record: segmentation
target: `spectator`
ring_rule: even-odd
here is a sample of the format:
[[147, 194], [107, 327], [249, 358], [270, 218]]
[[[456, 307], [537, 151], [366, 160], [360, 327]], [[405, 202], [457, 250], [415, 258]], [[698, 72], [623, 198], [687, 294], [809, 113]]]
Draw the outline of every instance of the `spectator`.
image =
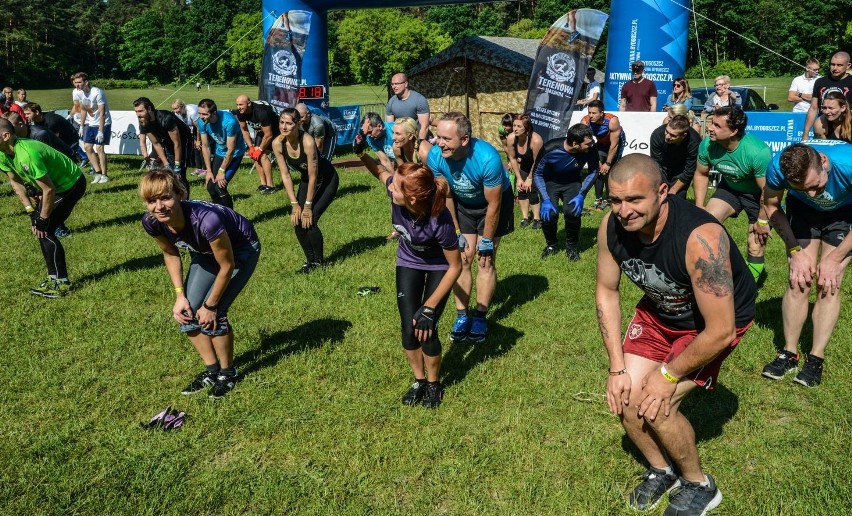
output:
[[600, 95], [600, 83], [595, 80], [596, 69], [592, 67], [588, 67], [586, 74], [587, 83], [586, 92], [586, 97], [576, 102], [576, 104], [584, 109], [586, 109], [591, 101], [599, 99]]
[[793, 103], [792, 112], [808, 112], [813, 95], [812, 94], [816, 79], [819, 79], [819, 62], [813, 58], [809, 58], [805, 64], [805, 72], [801, 75], [794, 78], [788, 92], [788, 101]]
[[845, 96], [848, 104], [852, 104], [852, 76], [849, 72], [851, 64], [849, 52], [839, 51], [833, 54], [830, 61], [829, 75], [817, 79], [814, 83], [813, 94], [806, 118], [802, 141], [809, 140], [809, 133], [822, 109], [822, 102], [829, 91], [838, 91]]
[[19, 88], [17, 91], [17, 99], [15, 102], [20, 108], [24, 109], [28, 103], [26, 90], [23, 88]]
[[742, 106], [742, 99], [738, 93], [730, 90], [730, 77], [726, 75], [720, 75], [715, 80], [715, 92], [709, 95], [704, 107], [704, 112], [708, 113], [712, 113], [720, 107], [727, 106]]
[[644, 78], [644, 63], [641, 61], [636, 61], [630, 66], [633, 74], [633, 79], [625, 84], [622, 89], [619, 111], [630, 111], [653, 112], [657, 111], [657, 90], [653, 81], [649, 79]]
[[831, 91], [826, 94], [822, 102], [823, 115], [818, 118], [814, 126], [814, 134], [817, 139], [834, 139], [852, 143], [852, 115], [849, 110], [849, 105], [844, 95], [838, 91]]
[[418, 124], [418, 137], [421, 141], [427, 138], [430, 119], [430, 114], [428, 102], [422, 94], [410, 89], [407, 76], [403, 73], [397, 73], [391, 77], [391, 88], [394, 94], [388, 101], [386, 108], [386, 121], [391, 122], [398, 118], [407, 117], [415, 119]]
[[80, 134], [85, 151], [94, 170], [94, 176], [92, 183], [105, 183], [109, 181], [105, 148], [109, 144], [111, 135], [111, 117], [105, 94], [101, 89], [90, 85], [87, 74], [79, 72], [70, 77], [74, 88], [72, 95], [73, 106], [71, 112], [80, 114]]
[[668, 112], [674, 106], [680, 104], [685, 105], [687, 109], [691, 109], [693, 104], [692, 92], [688, 82], [683, 76], [673, 80], [672, 91], [664, 105], [663, 110]]

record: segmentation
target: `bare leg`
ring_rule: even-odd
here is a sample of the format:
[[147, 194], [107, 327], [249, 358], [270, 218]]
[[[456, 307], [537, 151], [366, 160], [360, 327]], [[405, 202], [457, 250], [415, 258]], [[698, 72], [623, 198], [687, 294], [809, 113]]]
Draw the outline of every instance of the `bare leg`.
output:
[[491, 303], [492, 298], [496, 289], [497, 277], [496, 262], [497, 250], [500, 238], [494, 238], [494, 253], [490, 259], [486, 261], [484, 267], [481, 263], [478, 268], [476, 284], [477, 288], [476, 302], [476, 310], [483, 311], [487, 311]]
[[233, 330], [231, 328], [226, 335], [212, 337], [212, 343], [219, 361], [220, 365], [224, 370], [233, 366], [234, 344], [233, 346], [234, 338]]
[[527, 220], [529, 213], [529, 200], [520, 200], [519, 198], [518, 202], [523, 220]]
[[427, 372], [427, 380], [430, 382], [438, 382], [440, 375], [440, 370], [442, 359], [441, 355], [433, 356], [428, 356], [424, 354], [422, 359], [425, 361]]
[[99, 162], [101, 169], [101, 174], [108, 175], [107, 168], [107, 161], [105, 149], [105, 145], [95, 145], [94, 148], [100, 161]]
[[477, 241], [478, 236], [475, 234], [465, 234], [464, 236], [468, 243], [468, 250], [462, 249], [462, 270], [459, 278], [453, 288], [456, 307], [458, 310], [467, 309], [471, 297], [472, 281], [472, 260], [476, 257]]
[[533, 219], [536, 220], [540, 220], [540, 209], [541, 203], [537, 203], [539, 204], [531, 205], [531, 209], [533, 214]]
[[[782, 316], [785, 345], [785, 350], [796, 354], [802, 328], [808, 315], [810, 288], [803, 291], [797, 286], [792, 288], [789, 284], [782, 299]], [[807, 253], [816, 263], [818, 246], [816, 240], [800, 240], [798, 244], [802, 246], [802, 253]]]
[[211, 365], [219, 363], [216, 354], [211, 337], [203, 334], [197, 330], [186, 334], [189, 339], [206, 365]]
[[103, 169], [100, 163], [100, 159], [97, 152], [95, 152], [94, 145], [90, 143], [84, 143], [83, 146], [85, 152], [91, 164], [94, 168], [94, 172], [97, 174], [104, 174]]
[[[813, 343], [811, 354], [824, 359], [825, 349], [832, 335], [840, 314], [841, 302], [840, 286], [842, 283], [842, 276], [837, 290], [833, 295], [830, 291], [823, 292], [820, 290], [817, 295], [812, 315], [813, 329]], [[821, 256], [825, 257], [829, 253], [836, 248], [822, 241]], [[850, 261], [850, 256], [847, 256], [842, 263], [844, 272]]]
[[420, 349], [416, 349], [412, 350], [404, 349], [405, 354], [408, 362], [416, 379], [420, 379], [425, 378], [424, 357]]

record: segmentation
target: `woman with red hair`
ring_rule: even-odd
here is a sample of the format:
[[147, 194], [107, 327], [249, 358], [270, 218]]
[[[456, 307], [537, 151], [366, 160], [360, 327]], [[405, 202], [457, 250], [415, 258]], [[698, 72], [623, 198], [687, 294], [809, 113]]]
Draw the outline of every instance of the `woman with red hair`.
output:
[[398, 240], [396, 275], [397, 302], [401, 320], [402, 342], [405, 354], [414, 376], [414, 382], [402, 398], [402, 403], [411, 406], [421, 403], [425, 408], [437, 408], [442, 401], [443, 391], [440, 381], [440, 372], [442, 347], [437, 332], [437, 325], [453, 286], [461, 273], [461, 256], [452, 218], [445, 205], [449, 189], [447, 181], [435, 177], [426, 166], [415, 163], [403, 163], [392, 173], [372, 159], [363, 159], [367, 169], [385, 185], [392, 202], [392, 224], [400, 236]]

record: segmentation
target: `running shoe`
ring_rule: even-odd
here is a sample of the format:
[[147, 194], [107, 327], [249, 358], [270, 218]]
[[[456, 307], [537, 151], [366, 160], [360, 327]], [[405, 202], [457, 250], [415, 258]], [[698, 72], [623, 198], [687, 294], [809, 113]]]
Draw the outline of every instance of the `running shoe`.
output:
[[482, 317], [473, 317], [469, 332], [468, 331], [467, 340], [471, 342], [478, 343], [485, 341], [488, 329], [488, 325], [486, 319]]
[[821, 383], [823, 368], [823, 360], [812, 355], [808, 355], [807, 360], [801, 370], [794, 379], [794, 382], [809, 387], [813, 387]]
[[557, 253], [558, 252], [555, 246], [547, 245], [542, 252], [541, 257], [543, 259], [547, 258]]
[[579, 250], [575, 247], [577, 246], [569, 245], [566, 248], [566, 256], [569, 261], [580, 261], [580, 255]]
[[402, 404], [408, 406], [413, 406], [421, 402], [424, 396], [428, 382], [425, 379], [421, 380], [415, 379], [411, 386], [402, 398]]
[[670, 502], [664, 513], [664, 516], [683, 516], [704, 515], [709, 511], [718, 506], [721, 502], [723, 497], [712, 476], [707, 473], [708, 485], [705, 486], [695, 482], [690, 482], [684, 479], [680, 478], [680, 488], [673, 493], [670, 497]]
[[265, 192], [267, 186], [262, 184], [257, 188], [257, 191], [261, 193]]
[[96, 174], [94, 179], [97, 179], [97, 183], [100, 184], [106, 183], [110, 181], [110, 179], [107, 175], [103, 174]]
[[71, 236], [72, 232], [71, 231], [68, 227], [64, 225], [61, 225], [56, 228], [54, 233], [57, 238], [65, 238]]
[[300, 268], [295, 271], [296, 274], [301, 274], [305, 275], [309, 274], [313, 271], [314, 267], [314, 264], [309, 262], [305, 262]]
[[264, 186], [260, 193], [265, 195], [272, 194], [276, 192], [276, 188], [272, 186]]
[[594, 202], [593, 201], [592, 209], [596, 211], [602, 211], [604, 207], [604, 200], [600, 198], [596, 198]]
[[99, 173], [95, 173], [93, 176], [93, 178], [90, 184], [96, 184], [100, 183], [100, 179], [102, 176], [103, 175]]
[[649, 511], [655, 508], [665, 494], [680, 485], [680, 481], [677, 475], [673, 474], [666, 474], [664, 470], [651, 467], [643, 475], [643, 480], [633, 491], [630, 495], [628, 501], [628, 506], [634, 510], [645, 511]]
[[180, 392], [184, 395], [189, 395], [194, 394], [206, 388], [213, 386], [217, 377], [218, 373], [216, 373], [204, 370], [195, 377], [190, 384], [189, 384]]
[[537, 219], [533, 220], [532, 226], [531, 226], [533, 230], [540, 230], [542, 226], [541, 225], [541, 221]]
[[232, 375], [225, 375], [220, 373], [216, 378], [215, 382], [211, 388], [208, 394], [210, 398], [218, 399], [224, 396], [234, 388], [239, 378], [238, 374], [236, 373]]
[[443, 389], [440, 382], [427, 382], [425, 386], [425, 392], [422, 399], [422, 406], [428, 409], [434, 409], [439, 407], [442, 401], [443, 395]]
[[519, 224], [519, 226], [522, 230], [523, 229], [527, 227], [531, 224], [532, 220], [529, 218], [523, 218]]
[[775, 359], [764, 367], [762, 371], [762, 376], [776, 380], [780, 380], [787, 374], [797, 370], [799, 361], [799, 355], [785, 350], [778, 353]]
[[465, 340], [468, 336], [471, 326], [471, 319], [466, 315], [458, 315], [453, 325], [450, 335], [450, 339], [455, 342], [460, 342]]
[[39, 287], [30, 289], [31, 294], [47, 298], [55, 298], [62, 297], [70, 293], [71, 288], [71, 284], [69, 280], [61, 281], [53, 278], [49, 278], [42, 282]]

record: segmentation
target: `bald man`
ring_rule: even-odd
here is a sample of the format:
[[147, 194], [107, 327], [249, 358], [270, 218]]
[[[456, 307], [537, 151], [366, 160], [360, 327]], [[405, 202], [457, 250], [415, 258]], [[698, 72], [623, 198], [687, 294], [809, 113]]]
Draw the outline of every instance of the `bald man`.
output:
[[386, 121], [392, 122], [399, 118], [407, 117], [416, 120], [418, 124], [418, 139], [421, 140], [427, 139], [430, 122], [430, 114], [428, 102], [424, 96], [416, 91], [410, 89], [407, 76], [403, 73], [397, 73], [391, 77], [391, 88], [394, 94], [388, 101], [386, 105]]
[[[651, 510], [672, 490], [666, 514], [703, 514], [721, 503], [722, 496], [711, 475], [706, 475], [700, 465], [693, 427], [678, 409], [683, 399], [698, 386], [711, 391], [716, 386], [720, 366], [752, 324], [757, 287], [740, 252], [721, 224], [711, 214], [678, 197], [670, 196], [659, 166], [648, 156], [632, 153], [619, 161], [608, 175], [612, 212], [604, 216], [598, 234], [598, 266], [595, 296], [600, 330], [610, 361], [606, 396], [610, 411], [619, 416], [625, 432], [651, 466], [629, 497], [628, 506], [638, 510]], [[644, 292], [622, 341], [619, 286], [622, 272]]]
[[258, 192], [262, 194], [270, 194], [275, 192], [272, 176], [272, 163], [270, 157], [272, 140], [280, 134], [277, 115], [271, 105], [263, 101], [251, 101], [247, 95], [239, 95], [236, 100], [237, 113], [236, 114], [244, 139], [249, 145], [248, 155], [254, 162], [260, 181]]
[[300, 103], [295, 106], [301, 117], [301, 121], [302, 129], [309, 134], [314, 137], [318, 150], [322, 156], [331, 161], [336, 144], [337, 135], [336, 128], [332, 121], [326, 117], [309, 109], [305, 103]]
[[813, 91], [806, 117], [806, 121], [801, 141], [808, 141], [809, 134], [822, 109], [822, 101], [829, 92], [835, 91], [844, 94], [848, 104], [852, 105], [852, 75], [850, 71], [852, 67], [852, 58], [847, 51], [837, 51], [831, 56], [829, 64], [829, 75], [816, 79], [813, 85]]

